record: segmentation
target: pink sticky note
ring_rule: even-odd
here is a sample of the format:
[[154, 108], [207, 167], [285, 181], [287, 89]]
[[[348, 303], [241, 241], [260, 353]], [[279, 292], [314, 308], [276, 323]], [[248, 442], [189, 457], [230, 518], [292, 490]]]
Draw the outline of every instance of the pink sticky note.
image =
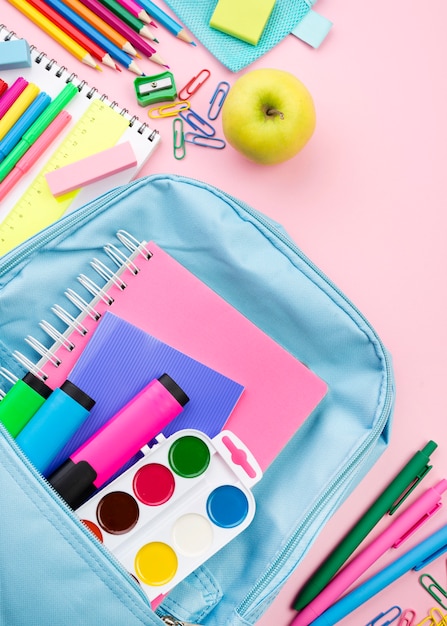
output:
[[113, 147], [94, 154], [45, 174], [47, 182], [53, 195], [56, 197], [95, 182], [104, 178], [135, 166], [137, 165], [137, 159], [130, 143], [125, 142], [116, 145]]

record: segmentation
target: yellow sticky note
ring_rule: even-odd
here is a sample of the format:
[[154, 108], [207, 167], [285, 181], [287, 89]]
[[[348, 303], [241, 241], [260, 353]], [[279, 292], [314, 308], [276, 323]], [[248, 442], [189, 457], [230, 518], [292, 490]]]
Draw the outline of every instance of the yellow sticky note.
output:
[[269, 19], [275, 4], [275, 0], [218, 0], [217, 4], [209, 23], [212, 28], [216, 29], [253, 45], [257, 44], [264, 30]]

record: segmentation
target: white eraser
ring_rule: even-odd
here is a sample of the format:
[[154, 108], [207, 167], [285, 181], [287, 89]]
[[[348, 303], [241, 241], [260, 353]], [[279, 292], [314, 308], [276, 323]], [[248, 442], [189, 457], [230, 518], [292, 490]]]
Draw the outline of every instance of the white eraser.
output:
[[56, 197], [80, 188], [109, 176], [130, 168], [137, 165], [137, 159], [130, 143], [125, 142], [117, 144], [113, 147], [91, 155], [60, 168], [54, 170], [45, 174], [46, 179], [52, 194]]

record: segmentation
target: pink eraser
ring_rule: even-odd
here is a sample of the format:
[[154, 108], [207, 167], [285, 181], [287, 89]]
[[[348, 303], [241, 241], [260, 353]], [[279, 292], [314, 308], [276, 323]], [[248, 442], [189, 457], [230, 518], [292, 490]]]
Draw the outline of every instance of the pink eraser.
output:
[[125, 142], [116, 145], [113, 147], [94, 154], [60, 168], [56, 169], [45, 174], [47, 182], [52, 193], [56, 197], [95, 182], [109, 176], [130, 168], [137, 165], [137, 159], [130, 143]]

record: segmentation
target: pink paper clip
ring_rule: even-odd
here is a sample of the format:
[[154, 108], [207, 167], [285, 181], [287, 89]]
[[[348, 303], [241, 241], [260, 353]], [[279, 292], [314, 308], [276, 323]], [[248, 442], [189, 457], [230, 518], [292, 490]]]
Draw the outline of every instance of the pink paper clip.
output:
[[406, 609], [402, 614], [397, 626], [413, 626], [415, 622], [416, 614], [414, 610], [410, 609]]
[[179, 92], [177, 97], [181, 100], [186, 100], [198, 90], [211, 75], [210, 71], [206, 69], [202, 69], [197, 76], [194, 76]]
[[372, 619], [366, 626], [387, 626], [399, 618], [402, 612], [401, 608], [395, 605], [386, 611], [379, 614]]

